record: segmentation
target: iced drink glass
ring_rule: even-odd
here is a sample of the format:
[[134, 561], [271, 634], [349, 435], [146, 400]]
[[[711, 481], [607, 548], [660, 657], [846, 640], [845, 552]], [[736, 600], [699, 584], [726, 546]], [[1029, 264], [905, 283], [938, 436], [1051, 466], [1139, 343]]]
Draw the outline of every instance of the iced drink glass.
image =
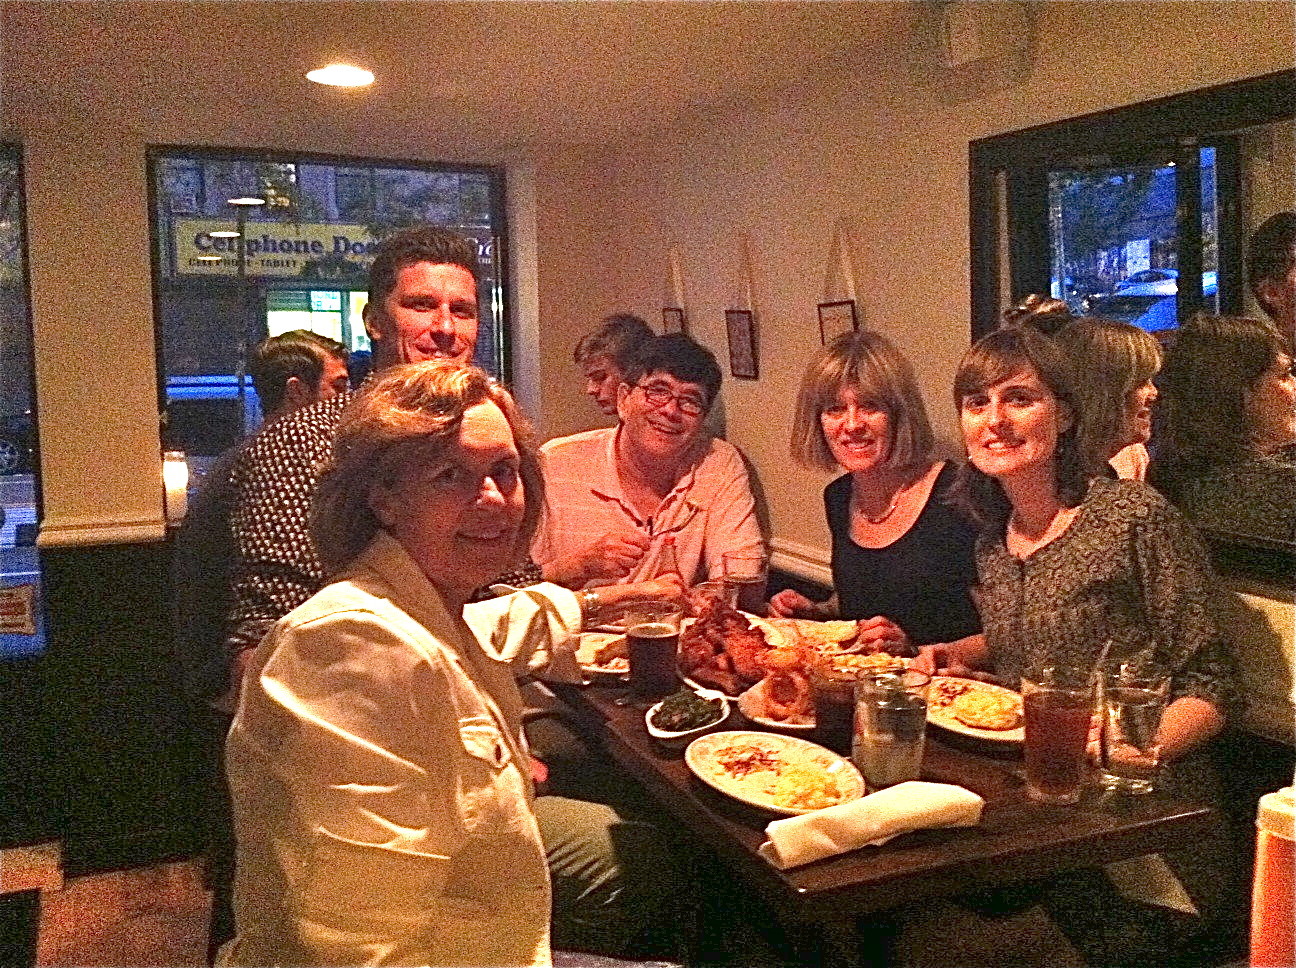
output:
[[1142, 671], [1130, 665], [1124, 665], [1105, 674], [1102, 682], [1101, 783], [1105, 788], [1134, 793], [1146, 793], [1155, 789], [1160, 760], [1159, 727], [1168, 701], [1170, 681], [1168, 676]]
[[1057, 804], [1072, 804], [1078, 802], [1087, 773], [1087, 744], [1095, 703], [1095, 676], [1089, 671], [1050, 668], [1022, 679], [1024, 714], [1024, 746], [1027, 793], [1034, 800]]

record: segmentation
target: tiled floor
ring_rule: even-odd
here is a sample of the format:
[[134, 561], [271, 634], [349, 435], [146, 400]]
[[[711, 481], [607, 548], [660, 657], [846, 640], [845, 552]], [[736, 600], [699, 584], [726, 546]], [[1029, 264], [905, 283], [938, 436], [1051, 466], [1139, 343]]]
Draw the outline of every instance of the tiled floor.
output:
[[38, 958], [39, 966], [200, 966], [204, 964], [210, 899], [201, 882], [201, 864], [191, 861], [127, 871], [69, 879], [62, 890], [42, 894]]

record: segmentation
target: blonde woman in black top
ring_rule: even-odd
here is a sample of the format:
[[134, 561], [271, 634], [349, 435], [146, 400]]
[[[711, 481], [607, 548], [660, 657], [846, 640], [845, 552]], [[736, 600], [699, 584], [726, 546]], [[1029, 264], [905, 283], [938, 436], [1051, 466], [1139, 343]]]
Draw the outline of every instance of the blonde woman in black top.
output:
[[835, 594], [818, 604], [790, 589], [771, 598], [771, 614], [784, 617], [860, 619], [862, 641], [875, 648], [902, 654], [917, 645], [956, 641], [979, 634], [980, 624], [968, 590], [975, 581], [972, 528], [944, 499], [954, 480], [954, 466], [931, 458], [932, 432], [909, 362], [880, 333], [861, 331], [843, 335], [821, 350], [805, 371], [799, 394], [791, 443], [792, 456], [805, 466], [826, 470], [843, 469], [848, 471], [825, 487], [824, 502], [833, 541], [832, 566]]

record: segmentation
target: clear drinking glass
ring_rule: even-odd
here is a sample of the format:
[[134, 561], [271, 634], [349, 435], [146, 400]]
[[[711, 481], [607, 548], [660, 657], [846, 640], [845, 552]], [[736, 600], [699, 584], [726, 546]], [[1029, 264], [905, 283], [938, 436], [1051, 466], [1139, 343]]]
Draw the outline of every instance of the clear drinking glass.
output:
[[762, 607], [767, 578], [768, 558], [761, 552], [726, 552], [722, 555], [723, 581], [733, 589], [733, 598], [738, 608], [751, 612], [756, 611]]
[[1159, 726], [1169, 698], [1170, 680], [1168, 676], [1129, 664], [1124, 664], [1103, 674], [1102, 685], [1101, 782], [1105, 788], [1134, 793], [1146, 793], [1155, 789], [1160, 762]]
[[1030, 798], [1047, 803], [1072, 804], [1078, 801], [1088, 772], [1087, 743], [1094, 710], [1097, 678], [1091, 670], [1051, 667], [1032, 672], [1022, 679], [1024, 714], [1024, 747], [1027, 793]]
[[929, 675], [918, 671], [906, 670], [869, 675], [860, 680], [855, 687], [855, 712], [852, 758], [872, 790], [919, 778], [924, 747]]

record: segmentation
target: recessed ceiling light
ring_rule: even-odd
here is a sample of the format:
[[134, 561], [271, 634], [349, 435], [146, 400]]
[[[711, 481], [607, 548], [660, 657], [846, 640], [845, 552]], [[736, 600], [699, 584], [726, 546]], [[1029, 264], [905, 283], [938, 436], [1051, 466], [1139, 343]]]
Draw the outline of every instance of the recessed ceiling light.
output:
[[374, 79], [373, 73], [365, 69], [352, 65], [341, 63], [334, 63], [311, 71], [306, 74], [308, 80], [324, 85], [340, 87], [362, 87], [373, 83]]
[[254, 207], [264, 205], [266, 201], [264, 198], [253, 196], [240, 196], [242, 197], [231, 198], [227, 200], [227, 204], [235, 206]]
[[208, 233], [208, 235], [213, 238], [220, 238], [224, 239], [229, 238], [238, 238], [241, 233], [235, 230], [214, 230]]

